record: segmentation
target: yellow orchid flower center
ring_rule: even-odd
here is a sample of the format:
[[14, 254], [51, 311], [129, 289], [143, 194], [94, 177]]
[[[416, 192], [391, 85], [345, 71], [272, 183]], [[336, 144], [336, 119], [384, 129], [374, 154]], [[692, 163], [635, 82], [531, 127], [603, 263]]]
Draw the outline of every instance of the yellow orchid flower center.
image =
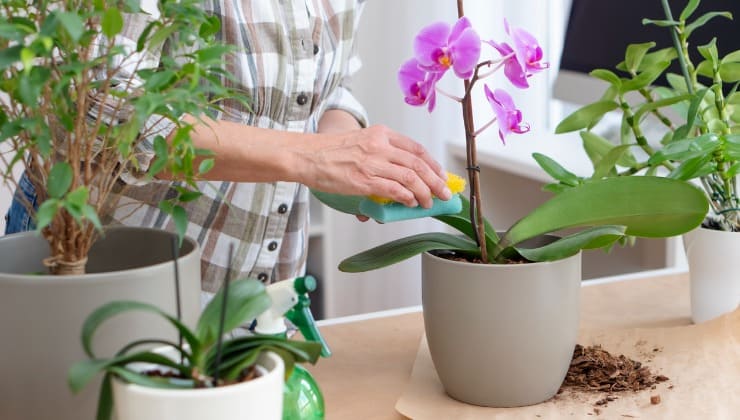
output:
[[452, 60], [450, 56], [446, 54], [442, 54], [438, 59], [438, 62], [445, 67], [450, 67], [452, 64]]
[[[453, 173], [447, 172], [447, 179], [446, 184], [449, 189], [453, 194], [460, 193], [464, 190], [466, 185], [466, 181], [461, 177]], [[376, 195], [371, 195], [367, 198], [374, 202], [383, 205], [390, 204], [394, 202], [392, 199], [378, 196]]]

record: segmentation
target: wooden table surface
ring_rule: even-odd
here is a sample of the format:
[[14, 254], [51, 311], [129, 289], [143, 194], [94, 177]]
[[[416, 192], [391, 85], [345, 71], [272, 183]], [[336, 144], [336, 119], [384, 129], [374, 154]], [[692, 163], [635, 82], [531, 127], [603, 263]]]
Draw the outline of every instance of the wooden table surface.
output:
[[[405, 419], [394, 408], [410, 376], [424, 329], [422, 313], [412, 308], [409, 313], [397, 315], [372, 314], [366, 317], [349, 318], [350, 321], [321, 326], [321, 331], [331, 348], [333, 355], [329, 358], [320, 360], [316, 366], [307, 366], [320, 385], [325, 398], [327, 419]], [[582, 288], [580, 325], [582, 329], [621, 327], [664, 327], [690, 324], [688, 274], [678, 274], [656, 275], [600, 284], [587, 285]]]

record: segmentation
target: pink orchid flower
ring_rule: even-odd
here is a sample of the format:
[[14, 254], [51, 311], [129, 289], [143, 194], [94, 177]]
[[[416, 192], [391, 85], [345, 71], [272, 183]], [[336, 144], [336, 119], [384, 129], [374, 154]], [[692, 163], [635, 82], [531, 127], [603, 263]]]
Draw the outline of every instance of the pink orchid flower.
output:
[[433, 72], [444, 73], [451, 67], [459, 78], [467, 78], [471, 77], [480, 57], [481, 41], [479, 36], [466, 17], [461, 17], [451, 29], [447, 23], [438, 22], [425, 27], [419, 32], [414, 41], [415, 57], [423, 69]]
[[525, 133], [530, 130], [530, 126], [526, 123], [522, 122], [522, 115], [521, 111], [517, 109], [510, 95], [505, 91], [501, 89], [497, 89], [493, 92], [489, 89], [488, 85], [484, 85], [484, 92], [496, 115], [497, 119], [497, 124], [499, 128], [499, 136], [505, 145], [505, 137], [512, 132], [519, 134]]
[[507, 20], [503, 20], [506, 32], [512, 39], [513, 47], [507, 43], [497, 43], [492, 40], [486, 42], [492, 46], [503, 56], [510, 56], [506, 61], [504, 65], [504, 74], [516, 87], [523, 88], [529, 87], [527, 78], [540, 71], [549, 67], [548, 63], [542, 61], [543, 57], [543, 53], [541, 48], [535, 37], [523, 29], [510, 27]]
[[435, 106], [436, 100], [436, 95], [435, 86], [439, 78], [437, 74], [428, 72], [423, 70], [416, 59], [412, 58], [403, 64], [398, 74], [398, 81], [404, 96], [405, 102], [410, 105], [416, 106], [420, 106], [428, 103], [428, 111], [432, 112]]

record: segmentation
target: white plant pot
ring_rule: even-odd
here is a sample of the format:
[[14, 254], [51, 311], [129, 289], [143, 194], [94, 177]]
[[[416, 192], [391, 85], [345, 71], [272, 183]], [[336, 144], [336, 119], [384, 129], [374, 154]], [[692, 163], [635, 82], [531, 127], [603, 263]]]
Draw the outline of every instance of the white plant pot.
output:
[[715, 230], [700, 227], [684, 235], [683, 239], [689, 267], [690, 283], [691, 317], [694, 323], [700, 323], [733, 311], [740, 305], [740, 233]]
[[282, 416], [284, 379], [284, 365], [282, 359], [274, 353], [269, 352], [262, 355], [258, 361], [258, 367], [261, 366], [263, 375], [255, 379], [237, 384], [223, 387], [198, 389], [169, 389], [153, 388], [132, 384], [127, 384], [115, 378], [112, 382], [113, 386], [114, 410], [117, 420], [163, 420], [167, 419], [188, 420], [242, 420], [246, 419], [265, 420], [280, 420]]

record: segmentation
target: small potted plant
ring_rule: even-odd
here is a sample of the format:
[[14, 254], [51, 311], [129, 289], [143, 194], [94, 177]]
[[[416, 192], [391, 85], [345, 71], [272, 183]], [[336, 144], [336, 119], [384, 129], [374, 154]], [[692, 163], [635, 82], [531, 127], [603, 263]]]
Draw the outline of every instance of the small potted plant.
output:
[[[716, 19], [732, 19], [730, 12], [710, 11], [699, 15], [700, 0], [689, 1], [678, 16], [674, 16], [668, 1], [662, 0], [665, 19], [643, 19], [644, 24], [661, 26], [672, 33], [673, 46], [656, 50], [655, 42], [628, 45], [624, 61], [616, 65], [616, 69], [594, 69], [590, 75], [607, 83], [609, 87], [599, 101], [582, 107], [563, 120], [555, 130], [559, 133], [581, 130], [583, 145], [594, 165], [594, 174], [587, 179], [577, 177], [558, 165], [542, 166], [559, 181], [553, 187], [560, 190], [595, 179], [642, 175], [658, 175], [673, 179], [693, 181], [702, 186], [710, 205], [710, 211], [701, 226], [683, 237], [690, 267], [692, 320], [701, 322], [736, 309], [740, 303], [740, 283], [734, 274], [738, 268], [736, 255], [740, 250], [740, 200], [738, 196], [737, 175], [740, 168], [740, 95], [736, 84], [740, 79], [740, 51], [732, 51], [721, 57], [717, 48], [723, 41], [714, 38], [708, 44], [695, 46], [698, 55], [690, 54], [694, 49], [689, 40], [693, 32]], [[609, 140], [596, 133], [605, 114], [616, 110], [621, 113], [620, 139]], [[680, 74], [670, 73], [669, 66], [677, 60], [680, 66]], [[669, 86], [659, 86], [654, 83], [663, 76]]]
[[[77, 341], [71, 339], [87, 313], [112, 297], [144, 300], [173, 311], [172, 258], [177, 258], [182, 270], [183, 321], [193, 325], [200, 308], [200, 258], [197, 242], [183, 237], [187, 222], [185, 212], [176, 202], [198, 198], [195, 181], [214, 164], [207, 151], [194, 148], [190, 135], [193, 125], [181, 117], [187, 114], [196, 117], [217, 109], [219, 100], [236, 94], [226, 83], [222, 56], [231, 50], [214, 39], [221, 22], [201, 8], [200, 0], [158, 1], [154, 10], [143, 11], [139, 1], [4, 1], [0, 7], [0, 139], [6, 152], [0, 154], [4, 184], [17, 191], [16, 199], [31, 216], [37, 231], [0, 237], [0, 304], [9, 315], [0, 318], [0, 335], [4, 336], [0, 374], [21, 380], [0, 385], [0, 418], [87, 418], [85, 397], [72, 398], [64, 382], [67, 366], [84, 354]], [[117, 197], [129, 182], [146, 182], [164, 172], [180, 182], [171, 199], [160, 204], [171, 216], [182, 244], [178, 249], [171, 246], [172, 234], [163, 230], [104, 226], [119, 209]], [[129, 337], [133, 325], [157, 335], [164, 326], [126, 318], [113, 330], [98, 337], [112, 344], [100, 346], [101, 351], [111, 351]], [[20, 165], [26, 172], [19, 182], [11, 174]], [[25, 357], [29, 348], [36, 348], [36, 358]], [[38, 373], [39, 360], [44, 360], [48, 368]], [[31, 307], [44, 307], [43, 311], [28, 313]]]
[[[246, 324], [271, 307], [271, 300], [262, 283], [251, 278], [232, 282], [227, 281], [201, 314], [196, 327], [192, 329], [158, 307], [146, 303], [131, 301], [115, 301], [102, 306], [89, 315], [82, 327], [82, 342], [89, 359], [76, 363], [69, 371], [68, 381], [73, 392], [80, 392], [100, 371], [105, 373], [99, 393], [97, 418], [101, 420], [110, 419], [114, 411], [118, 420], [198, 419], [211, 418], [224, 420], [248, 417], [277, 420], [282, 418], [283, 407], [284, 379], [289, 377], [295, 363], [316, 363], [323, 346], [320, 342], [291, 340], [279, 335], [228, 335], [235, 329]], [[98, 358], [92, 348], [95, 334], [99, 326], [112, 318], [129, 311], [140, 311], [152, 313], [166, 320], [183, 337], [180, 343], [158, 338], [136, 340], [126, 345], [111, 358]], [[161, 346], [152, 351], [151, 345]]]
[[[393, 241], [345, 259], [338, 268], [352, 273], [380, 268], [422, 253], [422, 298], [426, 335], [434, 365], [447, 394], [461, 401], [484, 406], [520, 406], [542, 402], [556, 393], [567, 371], [577, 339], [580, 286], [580, 250], [610, 247], [630, 236], [663, 237], [681, 234], [699, 225], [709, 205], [700, 190], [684, 181], [655, 177], [627, 177], [589, 180], [559, 193], [505, 230], [484, 218], [479, 184], [486, 180], [476, 161], [477, 135], [496, 123], [500, 140], [530, 130], [509, 94], [502, 89], [482, 86], [494, 117], [477, 128], [471, 97], [479, 83], [499, 69], [516, 88], [528, 88], [532, 76], [546, 68], [540, 46], [529, 32], [503, 21], [509, 42], [482, 41], [464, 14], [462, 1], [457, 1], [459, 20], [453, 25], [441, 21], [423, 28], [414, 40], [414, 57], [400, 67], [399, 81], [407, 103], [433, 110], [438, 95], [443, 95], [461, 103], [466, 138], [469, 199], [461, 198], [462, 210], [454, 214], [441, 214], [433, 216], [463, 234], [439, 232], [424, 233]], [[348, 213], [361, 214], [365, 198], [333, 196], [315, 192], [316, 196], [330, 206]], [[436, 83], [450, 70], [463, 81], [459, 97], [439, 90]], [[486, 48], [495, 58], [481, 59], [482, 48]], [[548, 159], [536, 154], [538, 160]]]

